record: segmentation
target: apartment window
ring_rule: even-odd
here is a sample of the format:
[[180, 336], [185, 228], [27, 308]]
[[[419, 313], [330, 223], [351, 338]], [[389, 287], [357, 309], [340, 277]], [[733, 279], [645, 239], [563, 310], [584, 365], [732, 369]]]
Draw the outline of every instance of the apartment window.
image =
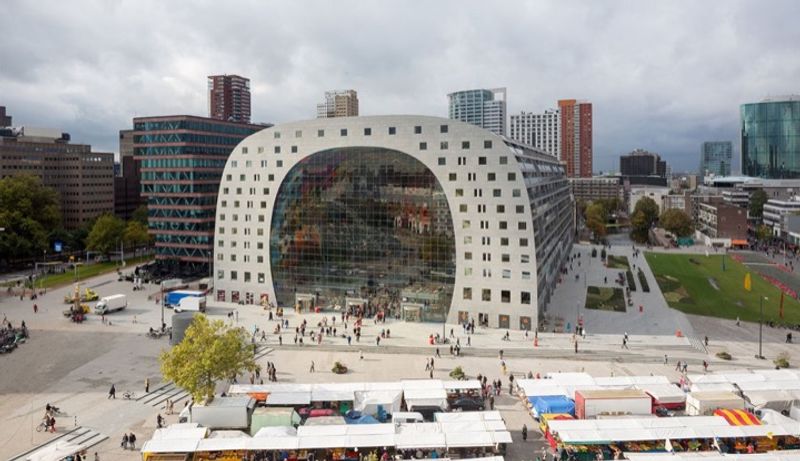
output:
[[511, 299], [510, 290], [501, 290], [501, 302], [504, 303], [510, 303]]
[[458, 197], [462, 197], [463, 195], [463, 189], [456, 189], [455, 192], [455, 196]]
[[364, 128], [364, 136], [371, 136], [372, 131], [371, 128], [367, 127], [368, 128]]
[[257, 259], [257, 263], [263, 263], [263, 256], [259, 255], [258, 255], [256, 259]]
[[415, 126], [414, 129], [414, 133], [417, 134], [421, 134], [422, 132], [422, 127], [420, 126]]
[[499, 159], [499, 164], [502, 165], [506, 165], [508, 162], [508, 157], [506, 156], [500, 156]]
[[519, 246], [522, 247], [527, 247], [528, 245], [528, 239], [526, 238], [520, 238], [519, 242]]
[[467, 212], [467, 204], [460, 204], [459, 207], [459, 211], [463, 213], [463, 212]]
[[276, 139], [280, 139], [281, 135], [282, 134], [278, 131], [275, 131], [274, 134], [274, 138]]
[[260, 146], [257, 148], [257, 152], [260, 154], [264, 152], [264, 150], [263, 146]]
[[230, 280], [237, 280], [238, 278], [238, 276], [237, 271], [231, 271], [230, 276]]
[[501, 237], [500, 241], [500, 245], [503, 246], [508, 246], [509, 244], [509, 239], [506, 237]]
[[274, 146], [274, 153], [276, 154], [280, 154], [281, 152], [281, 147], [279, 146]]
[[248, 271], [244, 272], [244, 282], [250, 282], [251, 278], [251, 276], [250, 272], [246, 272]]
[[505, 279], [510, 279], [511, 277], [511, 270], [507, 269], [504, 269], [502, 272], [502, 278]]
[[471, 223], [470, 220], [463, 220], [462, 223], [462, 229], [468, 229], [471, 227]]
[[520, 189], [513, 189], [512, 192], [512, 197], [519, 197], [521, 196], [521, 192]]
[[491, 301], [491, 289], [482, 289], [482, 301]]
[[248, 154], [248, 147], [242, 147], [241, 151], [243, 155], [244, 154]]
[[340, 136], [344, 137], [348, 135], [347, 129], [340, 129]]
[[395, 135], [396, 133], [396, 127], [388, 127], [388, 134], [391, 135]]
[[465, 260], [472, 260], [472, 253], [470, 252], [465, 252], [464, 255]]
[[322, 129], [318, 130], [317, 133], [318, 137], [324, 137], [324, 130]]
[[[472, 242], [472, 236], [466, 235], [468, 236], [464, 236], [464, 240], [463, 238], [464, 244], [471, 244]], [[221, 244], [220, 246], [222, 246]]]
[[283, 165], [283, 161], [281, 160], [277, 160], [276, 162], [276, 166], [279, 168], [281, 168]]
[[477, 207], [479, 213], [485, 213], [486, 211], [486, 205], [484, 204], [479, 204]]
[[496, 177], [496, 174], [494, 173], [488, 173], [487, 176], [487, 180], [490, 181], [495, 181]]
[[438, 165], [440, 166], [442, 166], [446, 165], [446, 158], [444, 157], [438, 157]]
[[448, 133], [448, 125], [440, 125], [440, 133]]
[[473, 272], [472, 268], [470, 267], [465, 267], [464, 270], [464, 275], [467, 276], [471, 276]]
[[229, 194], [229, 189], [230, 188], [227, 187], [223, 188], [223, 194]]
[[448, 142], [446, 141], [441, 141], [440, 144], [440, 150], [448, 150], [449, 146]]
[[264, 273], [258, 273], [258, 283], [263, 283], [265, 282], [265, 278]]
[[226, 181], [230, 181], [232, 180], [232, 176], [231, 174], [227, 174], [226, 177]]
[[524, 205], [516, 205], [515, 208], [517, 214], [521, 214], [524, 213]]
[[217, 274], [217, 278], [220, 280], [222, 280], [224, 277], [224, 270], [218, 270]]
[[274, 174], [269, 174], [268, 177], [268, 181], [274, 181]]
[[260, 164], [261, 168], [266, 168], [268, 164], [268, 161], [266, 160], [261, 160]]
[[270, 189], [268, 188], [263, 188], [263, 194], [265, 195], [269, 195], [270, 191]]
[[491, 244], [491, 238], [487, 236], [483, 236], [481, 239], [481, 241], [482, 245], [487, 246]]
[[234, 208], [239, 208], [240, 204], [240, 202], [238, 201], [234, 201]]
[[267, 208], [267, 202], [265, 201], [261, 201], [260, 204], [260, 208], [265, 209]]
[[484, 148], [487, 149], [491, 149], [492, 147], [492, 141], [490, 140], [484, 140]]
[[296, 145], [292, 145], [290, 151], [291, 149], [291, 153], [297, 153], [298, 151], [298, 147]]
[[419, 149], [422, 150], [427, 150], [427, 143], [425, 142], [420, 142], [419, 145]]
[[259, 242], [261, 241], [257, 242], [257, 249], [261, 250], [262, 248], [263, 250], [263, 244], [264, 246], [263, 242]]
[[225, 254], [219, 253], [217, 255], [217, 260], [220, 261], [224, 261], [224, 255]]
[[525, 280], [530, 280], [531, 276], [531, 273], [528, 271], [522, 271], [522, 279]]
[[464, 166], [467, 164], [466, 159], [467, 158], [462, 156], [457, 158], [457, 162], [459, 166]]
[[496, 208], [496, 212], [499, 213], [505, 213], [505, 206], [503, 205], [497, 205]]
[[510, 254], [505, 254], [505, 253], [501, 255], [501, 261], [506, 263], [510, 262]]
[[263, 215], [258, 215], [258, 222], [265, 222], [265, 216]]
[[302, 131], [300, 130], [296, 130], [295, 133], [295, 138], [301, 138], [302, 136]]
[[457, 174], [455, 173], [449, 173], [448, 177], [449, 179], [449, 181], [456, 181], [457, 179]]
[[499, 229], [502, 230], [506, 230], [507, 228], [507, 221], [499, 221]]
[[487, 163], [487, 157], [478, 157], [478, 164], [481, 165], [486, 165]]
[[527, 229], [527, 225], [526, 222], [522, 221], [520, 222], [518, 222], [518, 230], [525, 230]]
[[501, 189], [493, 189], [493, 197], [500, 197], [502, 196], [502, 192]]
[[491, 262], [491, 253], [482, 253], [482, 260], [485, 262]]
[[463, 299], [466, 300], [471, 300], [472, 298], [472, 288], [470, 287], [464, 287], [463, 290]]
[[516, 179], [516, 173], [512, 172], [509, 172], [507, 178], [508, 176], [508, 181], [515, 181]]
[[526, 255], [521, 255], [520, 262], [523, 263], [529, 263], [530, 261], [530, 255], [524, 254]]
[[480, 228], [488, 230], [489, 228], [489, 221], [483, 220], [481, 220], [480, 223]]
[[236, 160], [232, 160], [234, 161], [231, 161], [232, 167], [236, 168], [238, 166], [238, 162]]
[[243, 182], [245, 181], [245, 179], [246, 175], [244, 174], [240, 174], [240, 178], [239, 180]]
[[468, 141], [462, 141], [462, 146], [461, 144], [462, 149], [466, 149], [465, 150], [470, 148], [470, 142]]
[[225, 229], [224, 227], [220, 227], [218, 231], [219, 234], [223, 234], [225, 233]]
[[520, 299], [522, 304], [531, 304], [531, 296], [530, 292], [526, 291], [523, 291], [519, 294], [521, 295]]
[[469, 174], [468, 172], [467, 180], [470, 181], [475, 181], [476, 179], [476, 173], [470, 172]]

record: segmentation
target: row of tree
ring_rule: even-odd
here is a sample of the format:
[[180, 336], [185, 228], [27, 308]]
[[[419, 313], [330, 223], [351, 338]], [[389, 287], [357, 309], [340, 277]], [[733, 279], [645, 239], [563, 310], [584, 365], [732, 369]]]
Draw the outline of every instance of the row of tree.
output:
[[40, 178], [30, 175], [20, 175], [0, 179], [0, 229], [0, 260], [22, 260], [41, 257], [44, 252], [51, 252], [55, 242], [62, 242], [65, 251], [79, 251], [88, 250], [109, 253], [122, 244], [128, 247], [146, 245], [152, 241], [147, 232], [147, 208], [143, 206], [136, 210], [131, 220], [126, 222], [110, 214], [103, 215], [79, 228], [68, 230], [63, 227], [59, 195], [57, 191], [42, 184]]
[[657, 223], [662, 228], [678, 237], [686, 237], [692, 235], [694, 228], [691, 217], [684, 211], [679, 209], [668, 209], [659, 215], [659, 210], [658, 206], [654, 200], [648, 197], [643, 197], [636, 203], [633, 214], [631, 216], [631, 231], [630, 236], [635, 242], [642, 243], [647, 242], [650, 229]]

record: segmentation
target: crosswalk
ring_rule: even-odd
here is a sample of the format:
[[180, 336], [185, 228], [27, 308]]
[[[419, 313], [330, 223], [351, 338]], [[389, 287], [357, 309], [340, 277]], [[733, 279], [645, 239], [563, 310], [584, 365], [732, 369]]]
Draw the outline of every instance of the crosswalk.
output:
[[90, 428], [79, 426], [69, 431], [52, 439], [47, 442], [9, 459], [9, 461], [23, 461], [38, 454], [49, 451], [60, 442], [64, 442], [76, 445], [82, 450], [86, 450], [108, 439], [108, 436]]

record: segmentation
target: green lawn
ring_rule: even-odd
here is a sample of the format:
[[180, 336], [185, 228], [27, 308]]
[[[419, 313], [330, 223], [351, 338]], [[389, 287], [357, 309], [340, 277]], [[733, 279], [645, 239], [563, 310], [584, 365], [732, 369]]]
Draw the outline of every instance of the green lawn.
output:
[[622, 312], [626, 311], [623, 289], [619, 288], [603, 287], [587, 286], [586, 305], [586, 309], [595, 309]]
[[607, 268], [629, 270], [629, 263], [627, 257], [625, 256], [607, 255]]
[[[113, 272], [119, 267], [119, 263], [115, 261], [111, 262], [105, 262], [78, 266], [77, 275], [79, 281], [84, 279], [89, 278], [106, 273]], [[68, 285], [74, 282], [75, 278], [75, 271], [69, 269], [67, 272], [47, 275], [42, 279], [37, 279], [35, 285], [37, 289], [42, 287], [49, 288]], [[153, 256], [145, 256], [137, 258], [126, 259], [126, 265], [123, 271], [132, 270], [134, 266], [151, 260]]]
[[[754, 271], [728, 257], [725, 258], [726, 272], [722, 271], [722, 255], [713, 255], [708, 257], [701, 255], [646, 253], [645, 256], [669, 305], [686, 313], [734, 319], [738, 317], [743, 320], [759, 321], [759, 296], [766, 296], [770, 299], [764, 301], [764, 319], [781, 322], [779, 316], [780, 290], [763, 279]], [[786, 295], [784, 302], [784, 323], [800, 323], [800, 302]], [[744, 274], [751, 271], [752, 291], [748, 292], [743, 289]]]

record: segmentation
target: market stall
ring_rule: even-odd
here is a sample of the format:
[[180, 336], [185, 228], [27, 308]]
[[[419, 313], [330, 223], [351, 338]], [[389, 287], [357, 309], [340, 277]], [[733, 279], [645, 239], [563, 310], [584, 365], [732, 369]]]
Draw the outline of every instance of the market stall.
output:
[[686, 394], [678, 387], [672, 384], [645, 384], [636, 386], [652, 397], [654, 407], [661, 407], [673, 410], [684, 409], [686, 404]]
[[707, 415], [712, 413], [717, 409], [721, 408], [736, 409], [745, 409], [745, 403], [743, 399], [733, 392], [721, 391], [710, 391], [706, 392], [690, 392], [686, 398], [686, 415]]

